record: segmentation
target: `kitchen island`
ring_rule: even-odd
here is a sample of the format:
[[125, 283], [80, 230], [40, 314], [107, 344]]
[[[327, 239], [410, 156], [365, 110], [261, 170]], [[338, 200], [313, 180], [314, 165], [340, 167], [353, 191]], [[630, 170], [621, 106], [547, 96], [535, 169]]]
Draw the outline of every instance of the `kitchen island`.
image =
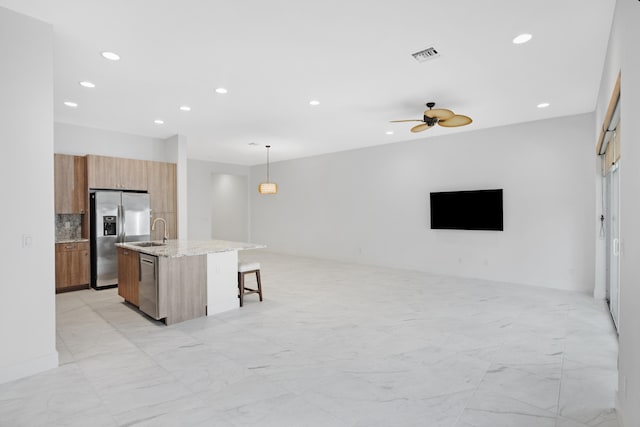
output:
[[[199, 241], [178, 239], [166, 241], [117, 243], [119, 256], [119, 288], [122, 284], [123, 292], [118, 292], [127, 301], [139, 307], [145, 313], [158, 320], [163, 319], [167, 325], [199, 317], [239, 308], [237, 289], [237, 273], [238, 251], [263, 248], [264, 245], [249, 243], [220, 240]], [[133, 276], [132, 283], [124, 284], [124, 278]], [[120, 262], [121, 257], [124, 261], [134, 255], [134, 262]]]

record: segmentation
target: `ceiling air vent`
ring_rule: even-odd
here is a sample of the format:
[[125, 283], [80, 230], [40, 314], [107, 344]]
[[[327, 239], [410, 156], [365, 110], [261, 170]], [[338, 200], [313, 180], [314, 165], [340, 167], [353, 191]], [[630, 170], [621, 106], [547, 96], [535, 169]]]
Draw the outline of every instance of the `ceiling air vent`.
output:
[[424, 62], [430, 59], [432, 59], [440, 56], [439, 52], [433, 47], [429, 47], [429, 48], [423, 50], [412, 54], [412, 55], [416, 61], [420, 62]]

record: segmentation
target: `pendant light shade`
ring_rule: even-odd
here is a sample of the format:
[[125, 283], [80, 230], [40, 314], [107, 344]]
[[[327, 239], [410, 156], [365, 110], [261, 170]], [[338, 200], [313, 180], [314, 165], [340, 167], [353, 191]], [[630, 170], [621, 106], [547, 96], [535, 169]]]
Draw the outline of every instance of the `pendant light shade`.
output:
[[260, 183], [258, 187], [258, 192], [261, 194], [277, 194], [278, 190], [277, 184], [269, 181], [269, 153], [270, 145], [266, 145], [267, 151], [267, 178], [266, 182]]
[[276, 194], [278, 190], [277, 187], [277, 183], [265, 182], [260, 184], [259, 183], [258, 190], [260, 194]]

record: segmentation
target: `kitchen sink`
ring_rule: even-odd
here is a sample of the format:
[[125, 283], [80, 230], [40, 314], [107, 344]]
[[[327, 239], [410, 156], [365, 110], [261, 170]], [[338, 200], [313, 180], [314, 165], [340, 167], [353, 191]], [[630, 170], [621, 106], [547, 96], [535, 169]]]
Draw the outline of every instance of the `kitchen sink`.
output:
[[166, 243], [157, 242], [151, 241], [145, 241], [141, 242], [129, 242], [128, 244], [141, 247], [151, 247], [162, 246], [166, 246]]

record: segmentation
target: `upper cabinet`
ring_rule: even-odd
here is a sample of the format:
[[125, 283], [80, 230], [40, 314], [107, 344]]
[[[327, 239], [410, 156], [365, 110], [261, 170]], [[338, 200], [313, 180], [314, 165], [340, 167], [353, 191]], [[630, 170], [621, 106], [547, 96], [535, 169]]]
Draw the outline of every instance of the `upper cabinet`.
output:
[[120, 164], [119, 175], [121, 178], [122, 189], [135, 190], [148, 190], [147, 162], [142, 160], [128, 159], [120, 159]]
[[85, 158], [78, 156], [59, 154], [54, 154], [54, 184], [55, 206], [55, 213], [62, 214], [81, 214], [85, 213], [86, 193], [85, 169], [86, 165]]
[[148, 186], [147, 173], [147, 161], [103, 156], [86, 155], [87, 167], [87, 174], [88, 188], [101, 189], [110, 189], [133, 190], [146, 191]]
[[170, 212], [176, 212], [177, 208], [176, 203], [177, 199], [176, 194], [176, 185], [177, 181], [176, 172], [176, 163], [170, 163], [147, 161], [148, 191], [150, 195], [151, 208], [153, 212], [161, 213]]
[[[150, 205], [153, 219], [160, 217], [166, 220], [167, 226], [167, 233], [170, 238], [176, 238], [177, 234], [177, 167], [176, 163], [170, 163], [91, 155], [86, 155], [86, 164], [87, 188], [92, 189], [109, 189], [147, 191], [150, 197]], [[152, 233], [155, 239], [161, 239], [163, 234], [160, 226]]]

